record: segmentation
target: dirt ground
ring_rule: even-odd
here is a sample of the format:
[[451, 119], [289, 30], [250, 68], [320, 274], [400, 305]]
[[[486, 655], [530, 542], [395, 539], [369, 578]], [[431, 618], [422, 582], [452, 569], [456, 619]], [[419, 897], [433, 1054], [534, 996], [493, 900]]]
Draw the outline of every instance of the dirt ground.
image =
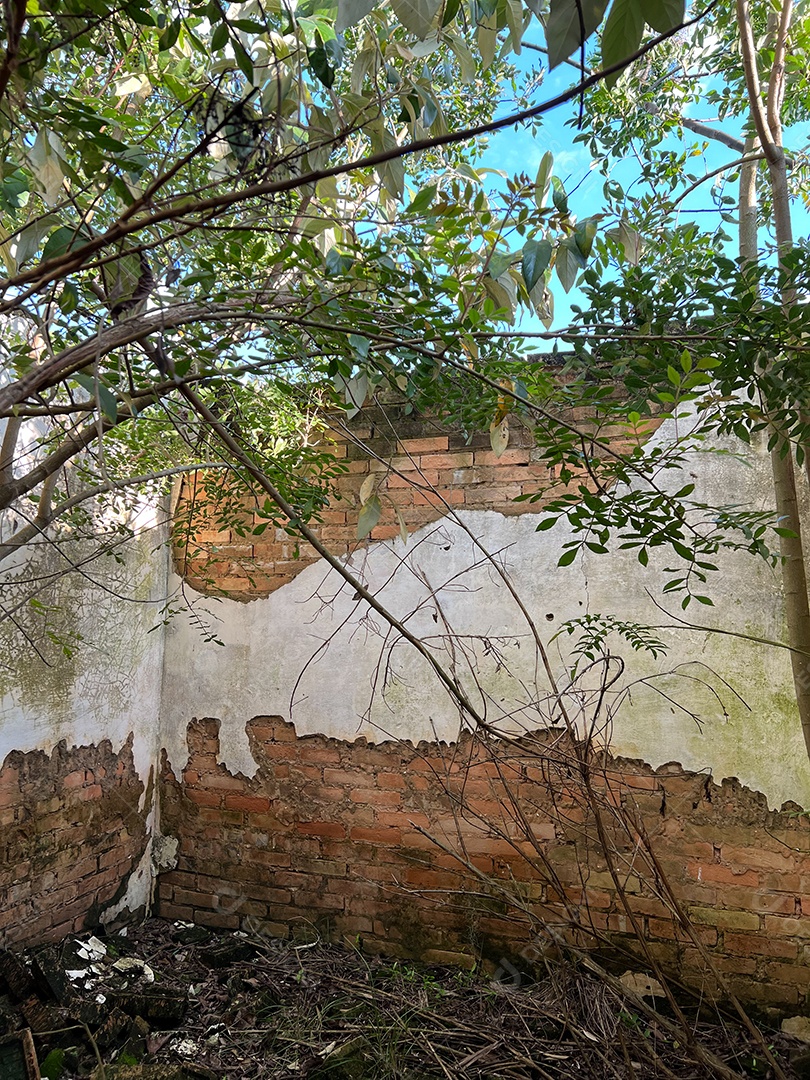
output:
[[504, 1080], [677, 1078], [744, 1077], [810, 1076], [810, 1047], [765, 1028], [763, 1044], [727, 1014], [704, 1015], [696, 1002], [685, 1001], [687, 1028], [673, 1027], [675, 1012], [661, 997], [632, 998], [575, 962], [553, 965], [536, 982], [494, 981], [481, 973], [372, 958], [355, 951], [316, 942], [298, 945], [251, 934], [216, 933], [197, 927], [153, 919], [120, 935], [81, 937], [19, 955], [0, 952], [0, 1037], [0, 1080], [26, 1080], [21, 1032], [30, 1029], [41, 1075], [49, 1080], [91, 1076], [96, 1080], [366, 1080], [445, 1078]]

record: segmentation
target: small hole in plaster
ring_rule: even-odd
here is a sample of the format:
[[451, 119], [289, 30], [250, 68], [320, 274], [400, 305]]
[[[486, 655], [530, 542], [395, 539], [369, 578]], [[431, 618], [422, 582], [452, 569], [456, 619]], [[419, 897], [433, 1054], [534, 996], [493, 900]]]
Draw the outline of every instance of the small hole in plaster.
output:
[[554, 619], [554, 614], [552, 613], [547, 613], [545, 617], [547, 621], [553, 621]]

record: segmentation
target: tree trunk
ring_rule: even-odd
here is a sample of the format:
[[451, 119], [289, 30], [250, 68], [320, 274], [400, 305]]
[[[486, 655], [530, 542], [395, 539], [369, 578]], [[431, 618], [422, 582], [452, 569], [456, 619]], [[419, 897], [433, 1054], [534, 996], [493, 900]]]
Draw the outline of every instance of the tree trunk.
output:
[[[751, 114], [768, 166], [777, 244], [782, 259], [794, 248], [787, 178], [787, 166], [782, 144], [781, 109], [784, 90], [786, 46], [792, 11], [792, 0], [785, 0], [770, 14], [769, 29], [773, 38], [774, 56], [766, 96], [762, 93], [757, 66], [757, 54], [747, 0], [737, 0], [736, 7], [741, 49]], [[793, 450], [777, 427], [771, 425], [771, 432], [778, 437], [771, 456], [775, 503], [780, 526], [793, 534], [780, 537], [785, 616], [797, 705], [807, 752], [810, 758], [810, 617], [801, 522], [798, 505]], [[743, 260], [756, 260], [758, 256], [756, 237], [756, 202], [754, 176], [744, 168], [741, 177], [740, 200], [740, 255]], [[781, 298], [786, 308], [793, 302], [792, 290], [786, 290]]]

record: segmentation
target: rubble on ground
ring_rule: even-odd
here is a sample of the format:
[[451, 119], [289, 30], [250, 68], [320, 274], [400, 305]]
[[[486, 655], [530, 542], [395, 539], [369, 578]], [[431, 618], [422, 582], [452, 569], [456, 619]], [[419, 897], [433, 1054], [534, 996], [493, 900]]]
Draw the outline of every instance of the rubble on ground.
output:
[[[432, 1077], [465, 1080], [517, 1080], [624, 1077], [640, 1080], [662, 1076], [684, 1080], [720, 1075], [762, 1077], [775, 1075], [750, 1035], [727, 1018], [709, 1024], [696, 1007], [692, 1034], [729, 1073], [714, 1070], [667, 1026], [661, 984], [642, 973], [626, 972], [614, 987], [573, 965], [555, 965], [541, 981], [492, 982], [480, 973], [365, 957], [361, 952], [318, 943], [283, 942], [256, 934], [214, 932], [193, 925], [152, 920], [117, 934], [88, 934], [17, 954], [0, 950], [0, 1080], [72, 1080], [81, 1076], [101, 1080], [419, 1080]], [[773, 1031], [766, 1037], [786, 1076], [804, 1076], [806, 1045]], [[622, 985], [649, 1001], [622, 997]]]

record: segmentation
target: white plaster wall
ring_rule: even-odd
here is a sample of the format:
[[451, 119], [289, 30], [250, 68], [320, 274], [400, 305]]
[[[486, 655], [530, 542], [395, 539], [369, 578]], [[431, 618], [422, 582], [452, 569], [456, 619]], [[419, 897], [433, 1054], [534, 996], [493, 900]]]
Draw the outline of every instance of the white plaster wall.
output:
[[[316, 732], [345, 739], [393, 736], [411, 739], [452, 738], [458, 733], [458, 714], [424, 660], [393, 635], [326, 563], [317, 563], [267, 598], [245, 603], [197, 598], [197, 605], [223, 644], [206, 643], [190, 617], [178, 616], [168, 628], [161, 726], [163, 742], [176, 769], [186, 761], [185, 728], [191, 717], [214, 716], [222, 721], [222, 755], [230, 770], [254, 773], [244, 724], [255, 715], [278, 714], [294, 721], [299, 734]], [[736, 638], [680, 629], [660, 632], [672, 646], [668, 657], [656, 659], [622, 650], [628, 665], [622, 686], [632, 689], [612, 721], [612, 749], [616, 754], [641, 758], [654, 766], [674, 760], [691, 769], [711, 771], [717, 782], [730, 775], [765, 793], [773, 806], [790, 799], [810, 805], [810, 770], [795, 709], [787, 652]], [[462, 528], [448, 520], [421, 529], [407, 542], [376, 543], [355, 555], [351, 568], [410, 629], [429, 640], [462, 678], [489, 720], [513, 728], [541, 726], [548, 715], [547, 686], [524, 618], [502, 582]], [[562, 569], [556, 565], [566, 533], [562, 525], [538, 534], [534, 516], [475, 512], [464, 515], [463, 523], [486, 550], [503, 563], [548, 646], [557, 675], [564, 685], [569, 663], [564, 639], [549, 641], [565, 620], [597, 612], [652, 625], [672, 622], [655, 608], [645, 589], [661, 601], [662, 567], [673, 562], [670, 554], [642, 568], [631, 552], [587, 556]], [[708, 588], [717, 606], [690, 605], [687, 616], [701, 625], [722, 627], [755, 637], [784, 640], [779, 573], [748, 554], [726, 554]], [[770, 499], [770, 465], [762, 449], [738, 457], [701, 454], [687, 470], [698, 484], [693, 497], [714, 503], [745, 503], [765, 510]], [[650, 445], [672, 438], [672, 425], [663, 425]], [[665, 474], [673, 490], [687, 482], [683, 473]], [[645, 685], [637, 681], [674, 670], [680, 673]], [[678, 708], [678, 700], [698, 714], [698, 721]], [[679, 598], [669, 601], [670, 610], [682, 616]]]

